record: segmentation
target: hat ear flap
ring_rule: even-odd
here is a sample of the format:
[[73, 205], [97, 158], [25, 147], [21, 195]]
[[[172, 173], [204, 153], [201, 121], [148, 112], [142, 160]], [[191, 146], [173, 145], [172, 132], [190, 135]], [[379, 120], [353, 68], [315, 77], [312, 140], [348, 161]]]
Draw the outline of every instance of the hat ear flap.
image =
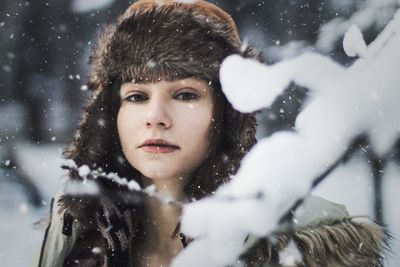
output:
[[[79, 127], [70, 145], [64, 153], [64, 156], [68, 159], [73, 159], [78, 166], [87, 165], [91, 169], [100, 167], [104, 169], [111, 165], [112, 161], [111, 155], [115, 157], [115, 147], [120, 146], [116, 128], [116, 118], [119, 106], [115, 94], [113, 96], [113, 92], [112, 88], [106, 88], [103, 90], [97, 91], [89, 104], [86, 108]], [[98, 165], [102, 163], [102, 167]]]
[[[252, 147], [256, 142], [256, 132], [257, 122], [253, 113], [241, 113], [237, 111], [228, 103], [227, 107], [225, 119], [226, 125], [225, 124], [226, 130], [226, 140], [225, 138], [226, 145], [229, 149], [229, 157], [233, 159], [238, 159], [238, 163]], [[236, 166], [237, 168], [240, 166]]]

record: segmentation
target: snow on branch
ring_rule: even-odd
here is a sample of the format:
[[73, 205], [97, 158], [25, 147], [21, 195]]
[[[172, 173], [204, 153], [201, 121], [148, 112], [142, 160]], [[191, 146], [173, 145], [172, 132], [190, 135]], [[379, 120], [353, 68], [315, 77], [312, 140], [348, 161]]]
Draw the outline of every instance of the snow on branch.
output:
[[336, 43], [352, 25], [356, 25], [362, 30], [366, 30], [374, 26], [383, 27], [390, 19], [396, 10], [396, 9], [400, 7], [400, 0], [368, 0], [366, 1], [360, 1], [358, 9], [350, 18], [346, 19], [338, 17], [326, 23], [320, 27], [319, 32], [320, 32], [315, 46], [321, 51], [327, 53], [333, 50]]
[[118, 174], [114, 173], [106, 173], [101, 171], [95, 170], [91, 170], [87, 165], [77, 166], [75, 162], [70, 159], [60, 161], [62, 168], [74, 172], [82, 178], [82, 181], [71, 181], [66, 184], [65, 189], [65, 193], [73, 195], [83, 195], [81, 194], [95, 195], [99, 193], [96, 181], [102, 179], [106, 179], [126, 188], [131, 191], [135, 193], [144, 195], [158, 199], [161, 203], [181, 206], [182, 202], [178, 201], [167, 195], [161, 193], [156, 190], [155, 186], [150, 186], [145, 188], [141, 188], [137, 182], [133, 180], [128, 180], [127, 178], [118, 176]]
[[269, 66], [236, 56], [231, 56], [224, 61], [220, 74], [222, 87], [224, 92], [235, 108], [243, 112], [251, 112], [269, 106], [291, 81], [310, 90], [310, 96], [307, 104], [296, 120], [295, 132], [279, 132], [259, 142], [242, 161], [241, 167], [232, 181], [218, 189], [214, 196], [184, 206], [182, 222], [182, 232], [194, 238], [193, 242], [174, 259], [172, 266], [199, 266], [220, 267], [236, 264], [239, 256], [245, 252], [244, 240], [249, 233], [259, 237], [268, 236], [282, 227], [281, 220], [299, 200], [303, 199], [311, 191], [317, 177], [324, 173], [342, 157], [357, 137], [367, 136], [374, 150], [380, 155], [387, 153], [399, 136], [400, 130], [400, 106], [398, 102], [400, 94], [400, 76], [397, 72], [400, 68], [400, 11], [397, 12], [392, 20], [372, 44], [365, 48], [359, 31], [352, 29], [347, 35], [346, 50], [364, 55], [348, 68], [341, 66], [327, 57], [314, 53], [306, 53], [295, 58]]

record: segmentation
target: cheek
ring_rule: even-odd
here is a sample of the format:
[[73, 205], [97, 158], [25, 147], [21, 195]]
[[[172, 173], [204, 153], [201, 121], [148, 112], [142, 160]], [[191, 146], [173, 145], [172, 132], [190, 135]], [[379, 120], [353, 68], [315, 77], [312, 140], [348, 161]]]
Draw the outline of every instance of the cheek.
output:
[[129, 151], [129, 149], [133, 144], [134, 146], [135, 138], [134, 133], [135, 133], [134, 129], [137, 129], [138, 125], [138, 116], [132, 116], [131, 112], [130, 111], [123, 108], [120, 108], [120, 109], [117, 116], [117, 128], [119, 137], [123, 151]]
[[124, 137], [126, 129], [125, 125], [127, 125], [124, 123], [126, 115], [124, 113], [122, 109], [120, 109], [117, 116], [117, 127], [118, 133], [120, 140], [120, 141], [123, 146], [124, 141]]
[[201, 109], [194, 109], [190, 112], [182, 113], [185, 118], [185, 125], [186, 139], [197, 151], [201, 146], [202, 150], [207, 150], [208, 140], [211, 125], [212, 115], [212, 107], [205, 107]]

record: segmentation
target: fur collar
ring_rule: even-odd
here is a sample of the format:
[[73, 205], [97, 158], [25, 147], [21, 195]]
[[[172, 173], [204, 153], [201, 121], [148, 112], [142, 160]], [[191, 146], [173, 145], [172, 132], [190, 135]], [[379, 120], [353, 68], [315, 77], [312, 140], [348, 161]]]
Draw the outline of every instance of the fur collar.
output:
[[368, 220], [360, 220], [360, 218], [347, 218], [339, 221], [320, 223], [318, 225], [302, 227], [292, 232], [285, 232], [274, 235], [273, 240], [262, 239], [258, 239], [245, 254], [242, 255], [242, 259], [247, 267], [263, 266], [263, 264], [269, 264], [266, 266], [287, 266], [280, 264], [279, 254], [288, 246], [289, 242], [293, 240], [302, 256], [302, 261], [296, 263], [296, 267], [314, 266], [335, 267], [380, 267], [384, 266], [384, 255], [389, 249], [388, 241], [390, 237], [389, 233], [382, 227]]

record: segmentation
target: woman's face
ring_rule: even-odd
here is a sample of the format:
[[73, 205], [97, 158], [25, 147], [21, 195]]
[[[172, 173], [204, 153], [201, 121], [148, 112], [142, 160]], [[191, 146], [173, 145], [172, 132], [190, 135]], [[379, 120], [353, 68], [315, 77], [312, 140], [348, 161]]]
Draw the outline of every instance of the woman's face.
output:
[[143, 84], [133, 83], [125, 83], [120, 87], [121, 104], [117, 119], [117, 126], [123, 152], [129, 163], [146, 177], [152, 179], [181, 179], [185, 178], [201, 165], [205, 158], [208, 150], [208, 139], [213, 110], [213, 102], [211, 90], [205, 81], [190, 78], [170, 82], [164, 81]]

